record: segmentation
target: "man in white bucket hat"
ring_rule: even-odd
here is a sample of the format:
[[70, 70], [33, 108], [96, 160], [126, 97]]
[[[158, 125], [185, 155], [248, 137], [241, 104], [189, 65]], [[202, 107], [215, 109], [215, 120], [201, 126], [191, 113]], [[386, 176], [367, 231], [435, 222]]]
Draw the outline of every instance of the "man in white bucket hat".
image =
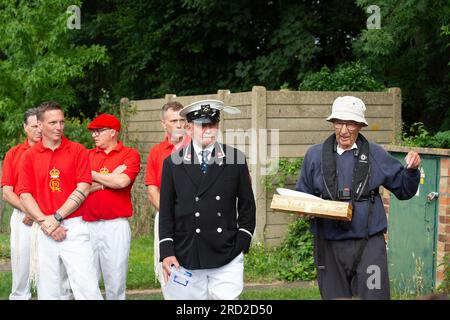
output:
[[[323, 299], [349, 298], [356, 297], [363, 299], [389, 299], [390, 295], [386, 248], [384, 237], [387, 227], [387, 220], [383, 204], [378, 190], [381, 185], [389, 190], [400, 200], [410, 199], [417, 191], [420, 176], [419, 172], [420, 158], [416, 152], [410, 151], [405, 158], [406, 167], [386, 152], [381, 146], [367, 141], [360, 131], [363, 127], [368, 126], [365, 116], [366, 107], [362, 100], [353, 96], [341, 96], [333, 101], [331, 114], [326, 120], [332, 122], [335, 132], [322, 143], [312, 146], [305, 155], [299, 179], [296, 185], [296, 190], [315, 195], [329, 200], [351, 202], [353, 207], [352, 221], [348, 222], [317, 218], [311, 219], [311, 229], [314, 235], [315, 263], [317, 268], [319, 289]], [[369, 278], [373, 273], [373, 265], [379, 270], [379, 278], [375, 286], [368, 286]]]

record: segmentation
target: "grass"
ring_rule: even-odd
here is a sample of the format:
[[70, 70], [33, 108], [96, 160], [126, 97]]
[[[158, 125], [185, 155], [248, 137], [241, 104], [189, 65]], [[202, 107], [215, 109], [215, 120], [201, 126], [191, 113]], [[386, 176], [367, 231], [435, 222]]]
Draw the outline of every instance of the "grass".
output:
[[9, 259], [10, 257], [10, 238], [9, 234], [0, 233], [0, 260], [5, 259]]
[[313, 287], [284, 288], [279, 288], [260, 290], [250, 290], [244, 291], [240, 297], [240, 300], [320, 300], [320, 295], [318, 287], [315, 286]]
[[[159, 289], [159, 283], [154, 279], [153, 262], [153, 236], [145, 236], [132, 239], [129, 260], [129, 270], [127, 278], [127, 290], [146, 289]], [[245, 262], [245, 283], [250, 283], [254, 282], [263, 283], [270, 283], [279, 280], [279, 271], [284, 262], [278, 259], [278, 257], [273, 250], [268, 250], [264, 251], [263, 247], [254, 246], [246, 257]], [[320, 299], [319, 291], [317, 286], [300, 287], [293, 287], [290, 285], [285, 288], [253, 289], [253, 288], [245, 289], [240, 298], [242, 300], [309, 300]], [[11, 287], [11, 272], [0, 272], [0, 299], [7, 299], [9, 295]], [[9, 258], [9, 234], [0, 233], [0, 257]], [[129, 295], [129, 300], [163, 300], [162, 294], [157, 293], [148, 295], [143, 294], [133, 295]], [[397, 300], [414, 299], [417, 297], [396, 292], [392, 292], [392, 299]]]
[[7, 271], [5, 272], [0, 272], [0, 299], [8, 299], [9, 295], [11, 291], [12, 283], [12, 279], [11, 272]]
[[[240, 300], [320, 300], [320, 294], [317, 286], [304, 288], [305, 287], [291, 288], [260, 289], [254, 289], [244, 290], [240, 297]], [[162, 294], [158, 293], [157, 294], [145, 295], [129, 295], [127, 300], [163, 300]]]
[[149, 236], [145, 236], [144, 237], [134, 238], [131, 242], [129, 261], [129, 269], [127, 277], [127, 289], [139, 289], [160, 288], [159, 283], [155, 279], [153, 265], [153, 237]]
[[[153, 236], [145, 236], [132, 239], [129, 260], [129, 270], [127, 278], [127, 289], [131, 290], [142, 289], [160, 289], [159, 283], [155, 280], [153, 268]], [[247, 255], [245, 262], [245, 283], [251, 282], [268, 283], [278, 280], [275, 270], [279, 269], [280, 260], [279, 262], [274, 255], [264, 254], [261, 248], [257, 248]], [[247, 290], [241, 295], [241, 299], [249, 300], [262, 299], [281, 299], [285, 300], [294, 299], [320, 299], [317, 286], [314, 288], [297, 288], [279, 289]], [[0, 299], [7, 299], [11, 288], [11, 272], [0, 272]], [[0, 256], [8, 259], [10, 255], [9, 246], [9, 234], [0, 233]], [[130, 299], [139, 299], [162, 300], [163, 296], [159, 293], [145, 296], [141, 295], [135, 296], [130, 294]]]
[[246, 282], [272, 282], [280, 280], [278, 271], [281, 265], [285, 265], [283, 261], [280, 261], [279, 257], [274, 249], [265, 249], [260, 245], [253, 245], [248, 253], [245, 257], [244, 264], [244, 273]]

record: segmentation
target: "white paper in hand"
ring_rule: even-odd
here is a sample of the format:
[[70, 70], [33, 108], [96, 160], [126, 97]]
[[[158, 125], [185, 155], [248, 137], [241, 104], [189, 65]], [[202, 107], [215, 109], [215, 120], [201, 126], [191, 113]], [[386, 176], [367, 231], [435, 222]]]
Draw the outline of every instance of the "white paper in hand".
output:
[[283, 196], [288, 196], [307, 199], [323, 200], [322, 198], [306, 193], [288, 189], [284, 188], [277, 188], [276, 190], [278, 193], [279, 194]]
[[174, 267], [172, 267], [171, 274], [165, 286], [165, 293], [166, 297], [172, 300], [181, 300], [186, 299], [187, 294], [189, 290], [192, 290], [194, 278], [192, 273], [188, 271], [184, 268], [180, 266], [178, 270]]

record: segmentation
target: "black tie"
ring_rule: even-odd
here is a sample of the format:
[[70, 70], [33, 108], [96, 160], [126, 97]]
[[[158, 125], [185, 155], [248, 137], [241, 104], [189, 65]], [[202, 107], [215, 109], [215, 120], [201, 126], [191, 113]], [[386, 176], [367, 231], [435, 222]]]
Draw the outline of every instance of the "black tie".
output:
[[203, 174], [205, 174], [207, 172], [208, 162], [208, 156], [210, 152], [209, 150], [202, 150], [204, 151], [200, 151], [199, 153], [202, 159], [200, 167]]

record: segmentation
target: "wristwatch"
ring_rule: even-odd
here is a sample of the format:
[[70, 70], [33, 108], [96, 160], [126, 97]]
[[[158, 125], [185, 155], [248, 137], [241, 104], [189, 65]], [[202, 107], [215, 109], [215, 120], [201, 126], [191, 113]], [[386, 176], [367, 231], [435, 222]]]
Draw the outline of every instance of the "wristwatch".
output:
[[60, 223], [65, 219], [57, 212], [55, 212], [54, 215], [55, 220], [59, 222]]

